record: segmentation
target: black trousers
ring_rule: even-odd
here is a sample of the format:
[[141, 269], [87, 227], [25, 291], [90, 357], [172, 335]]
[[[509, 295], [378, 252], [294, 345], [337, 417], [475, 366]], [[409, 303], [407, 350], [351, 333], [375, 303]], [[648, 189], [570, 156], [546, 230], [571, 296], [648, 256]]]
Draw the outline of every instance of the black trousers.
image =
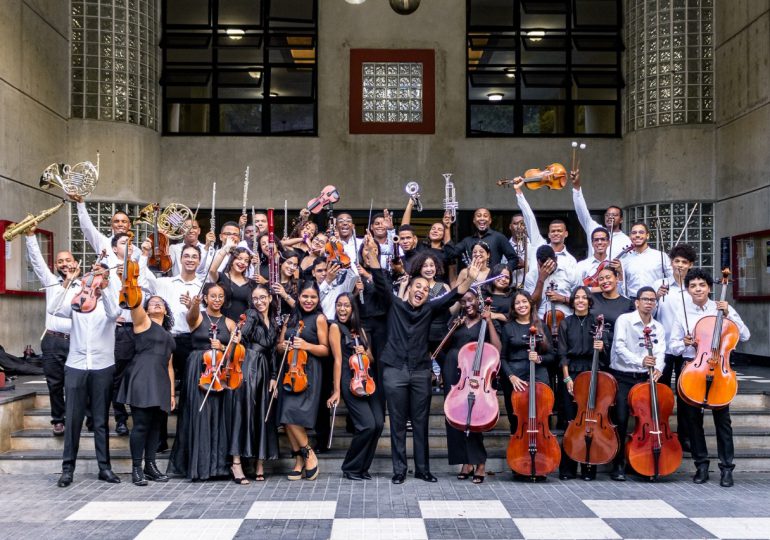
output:
[[111, 366], [100, 370], [83, 370], [65, 367], [66, 417], [68, 421], [65, 427], [64, 446], [62, 466], [63, 471], [74, 471], [79, 447], [80, 437], [83, 421], [89, 406], [93, 421], [94, 443], [99, 470], [111, 469], [108, 440], [109, 435], [108, 424], [109, 409], [112, 393], [115, 368]]
[[348, 410], [348, 416], [353, 426], [353, 437], [341, 467], [342, 471], [351, 473], [360, 474], [368, 471], [374, 459], [379, 439], [382, 433], [384, 425], [384, 415], [381, 405], [382, 400], [375, 398], [378, 393], [383, 393], [383, 389], [378, 386], [372, 396], [360, 398], [353, 395], [350, 390], [350, 372], [345, 365], [341, 379], [341, 393]]
[[[735, 467], [733, 463], [734, 451], [733, 434], [729, 406], [712, 411], [713, 420], [716, 429], [717, 447], [719, 462], [719, 468], [723, 470], [727, 469], [731, 470]], [[708, 466], [709, 460], [703, 425], [704, 415], [702, 408], [693, 406], [683, 403], [684, 412], [689, 431], [692, 457], [696, 466], [704, 464]]]
[[611, 370], [611, 374], [615, 377], [618, 387], [614, 412], [614, 420], [617, 428], [619, 439], [619, 448], [618, 453], [614, 461], [615, 466], [620, 467], [625, 467], [626, 461], [625, 452], [625, 448], [627, 440], [627, 434], [629, 414], [628, 395], [632, 387], [639, 383], [648, 381], [649, 377], [648, 373], [636, 373]]
[[[132, 360], [134, 356], [134, 336], [132, 324], [124, 324], [121, 326], [117, 326], [115, 334], [115, 364], [113, 388], [113, 397], [117, 395], [123, 378], [123, 374], [126, 368]], [[128, 419], [128, 413], [124, 404], [113, 401], [114, 416], [117, 423], [126, 423]]]
[[406, 365], [399, 368], [388, 366], [383, 367], [383, 385], [388, 405], [388, 411], [390, 416], [391, 448], [394, 474], [407, 474], [406, 438], [406, 423], [408, 418], [412, 420], [415, 473], [425, 473], [430, 472], [429, 462], [428, 425], [432, 393], [431, 382], [431, 369], [410, 370]]
[[501, 388], [503, 392], [506, 414], [509, 421], [511, 435], [516, 431], [517, 419], [514, 415], [511, 401], [511, 397], [513, 390], [513, 388], [509, 378], [500, 370], [498, 387]]
[[[665, 365], [659, 382], [666, 385], [671, 386], [676, 397], [677, 411], [677, 435], [680, 442], [690, 441], [689, 426], [689, 422], [686, 417], [684, 406], [685, 404], [679, 395], [678, 390], [678, 379], [684, 363], [684, 357], [667, 354], [665, 356]], [[673, 386], [671, 384], [672, 375], [674, 375]]]
[[[370, 348], [373, 356], [372, 361], [374, 365], [374, 371], [372, 375], [375, 379], [376, 384], [381, 388], [381, 384], [383, 375], [383, 364], [378, 361], [387, 342], [387, 321], [385, 316], [381, 316], [362, 319], [362, 326], [371, 343]], [[384, 391], [374, 393], [384, 416], [386, 402], [386, 396]]]
[[62, 337], [45, 334], [41, 344], [42, 350], [42, 361], [44, 374], [49, 392], [49, 396], [51, 412], [51, 424], [65, 423], [65, 396], [64, 392], [65, 374], [64, 368], [69, 350], [69, 340]]
[[129, 442], [133, 466], [137, 467], [142, 465], [142, 459], [144, 458], [145, 463], [150, 463], [155, 461], [160, 433], [161, 423], [168, 418], [163, 410], [159, 407], [149, 407], [145, 408], [132, 406], [131, 411], [133, 425], [131, 430]]

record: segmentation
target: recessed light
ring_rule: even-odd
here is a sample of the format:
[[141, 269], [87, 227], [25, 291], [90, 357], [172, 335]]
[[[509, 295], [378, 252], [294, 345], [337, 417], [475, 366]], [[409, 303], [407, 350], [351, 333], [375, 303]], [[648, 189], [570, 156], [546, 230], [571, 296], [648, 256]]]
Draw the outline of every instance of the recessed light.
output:
[[532, 41], [533, 42], [538, 42], [542, 40], [545, 35], [545, 31], [541, 30], [534, 30], [526, 33], [526, 37]]
[[508, 78], [515, 78], [515, 68], [508, 68], [504, 69], [505, 76]]
[[487, 96], [489, 101], [500, 101], [503, 99], [504, 95], [503, 93], [488, 93]]
[[350, 4], [357, 5], [364, 3], [367, 0], [346, 0], [346, 2]]
[[229, 38], [233, 40], [238, 40], [242, 39], [245, 34], [244, 30], [240, 29], [228, 29], [227, 28], [226, 33]]
[[261, 75], [262, 74], [258, 71], [249, 71], [248, 74], [251, 78], [255, 79], [259, 79]]

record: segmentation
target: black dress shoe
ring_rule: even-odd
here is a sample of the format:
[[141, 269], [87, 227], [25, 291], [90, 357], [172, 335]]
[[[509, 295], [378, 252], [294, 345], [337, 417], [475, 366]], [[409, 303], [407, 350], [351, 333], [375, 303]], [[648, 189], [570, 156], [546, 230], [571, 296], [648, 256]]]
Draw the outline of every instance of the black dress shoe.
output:
[[585, 464], [581, 466], [581, 478], [585, 481], [591, 481], [596, 479], [596, 470], [597, 470], [596, 466], [589, 466]]
[[121, 483], [120, 477], [117, 477], [111, 469], [104, 469], [99, 472], [98, 477], [99, 479], [108, 483], [115, 483], [113, 484]]
[[148, 482], [144, 475], [143, 471], [141, 466], [132, 466], [132, 484], [139, 486], [147, 486]]
[[706, 483], [709, 479], [708, 465], [699, 465], [693, 478], [693, 482], [696, 484], [702, 484]]
[[73, 473], [70, 471], [63, 471], [57, 483], [57, 487], [67, 487], [72, 483], [73, 479]]
[[723, 469], [721, 472], [720, 486], [725, 487], [732, 487], [734, 484], [733, 477], [731, 469]]
[[122, 422], [118, 422], [116, 426], [116, 434], [119, 436], [128, 436], [129, 434], [129, 430], [126, 424]]
[[367, 471], [366, 471], [360, 474], [364, 480], [372, 480], [372, 478], [371, 474]]
[[571, 472], [565, 472], [567, 471], [563, 472], [559, 472], [559, 479], [562, 480], [567, 480], [574, 479], [576, 478], [576, 474]]
[[356, 481], [362, 481], [364, 480], [363, 476], [355, 473], [347, 472], [343, 472], [343, 477], [346, 479]]
[[169, 477], [158, 469], [155, 462], [151, 461], [146, 463], [143, 471], [146, 478], [149, 480], [157, 482], [169, 482]]
[[395, 484], [403, 484], [405, 480], [405, 474], [401, 473], [397, 473], [399, 474], [394, 474], [392, 477], [392, 483]]
[[420, 479], [424, 481], [434, 483], [438, 481], [436, 477], [429, 472], [415, 472], [414, 476], [416, 479]]
[[610, 474], [610, 479], [617, 481], [626, 481], [625, 467], [620, 466], [616, 466]]

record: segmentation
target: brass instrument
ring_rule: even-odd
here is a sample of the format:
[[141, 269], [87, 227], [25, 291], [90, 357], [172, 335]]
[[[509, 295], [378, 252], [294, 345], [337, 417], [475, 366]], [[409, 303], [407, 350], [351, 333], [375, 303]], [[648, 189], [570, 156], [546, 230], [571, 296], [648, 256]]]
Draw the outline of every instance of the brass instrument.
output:
[[[157, 221], [158, 231], [162, 233], [171, 240], [177, 240], [183, 238], [192, 226], [193, 213], [187, 206], [177, 203], [170, 203], [159, 215]], [[151, 227], [155, 227], [155, 217], [154, 204], [151, 203], [140, 210], [138, 221], [147, 224]]]
[[6, 229], [3, 235], [4, 240], [9, 242], [26, 232], [57, 212], [65, 203], [66, 201], [62, 200], [58, 205], [43, 211], [36, 215], [29, 214], [26, 218], [19, 222], [12, 225]]
[[88, 161], [81, 162], [72, 166], [65, 164], [58, 164], [54, 163], [48, 166], [43, 172], [39, 181], [39, 186], [44, 189], [48, 189], [54, 186], [61, 188], [67, 195], [72, 196], [73, 195], [85, 198], [94, 190], [98, 181], [99, 173], [99, 154], [97, 151], [97, 156], [96, 165]]
[[445, 180], [445, 197], [443, 203], [445, 212], [449, 212], [451, 216], [451, 221], [456, 222], [456, 213], [459, 207], [456, 196], [454, 183], [451, 181], [452, 173], [444, 173], [443, 176]]
[[413, 202], [415, 208], [417, 212], [422, 212], [423, 208], [420, 197], [421, 195], [420, 191], [420, 187], [418, 183], [414, 181], [409, 181], [405, 187], [405, 191], [410, 197]]

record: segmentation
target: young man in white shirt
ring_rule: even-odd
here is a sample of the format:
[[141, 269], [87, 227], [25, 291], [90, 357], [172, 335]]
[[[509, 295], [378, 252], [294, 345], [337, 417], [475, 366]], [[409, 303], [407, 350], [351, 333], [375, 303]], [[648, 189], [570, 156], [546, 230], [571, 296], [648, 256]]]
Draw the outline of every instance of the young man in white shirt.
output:
[[173, 262], [173, 266], [170, 275], [171, 277], [178, 276], [182, 272], [183, 262], [181, 257], [183, 249], [187, 246], [198, 246], [200, 254], [204, 253], [206, 246], [198, 240], [201, 230], [197, 220], [187, 220], [186, 225], [190, 227], [180, 243], [172, 244], [169, 248], [169, 253]]
[[[660, 322], [653, 319], [652, 314], [656, 306], [657, 299], [655, 291], [652, 287], [641, 287], [635, 302], [636, 310], [619, 316], [616, 320], [611, 355], [610, 370], [617, 382], [617, 393], [614, 410], [620, 445], [610, 477], [617, 481], [625, 481], [625, 447], [629, 415], [628, 394], [632, 387], [639, 383], [649, 381], [649, 368], [653, 368], [653, 380], [657, 381], [660, 377], [665, 364], [665, 330]], [[647, 326], [653, 330], [650, 336], [653, 343], [651, 356], [644, 347], [644, 330]]]
[[[671, 335], [671, 349], [673, 354], [681, 354], [688, 363], [694, 359], [699, 344], [692, 335], [694, 328], [701, 319], [708, 316], [715, 316], [721, 311], [725, 318], [737, 326], [741, 343], [750, 340], [750, 332], [738, 314], [727, 302], [710, 300], [709, 295], [713, 286], [713, 278], [706, 270], [698, 268], [688, 271], [684, 283], [692, 301], [686, 305], [687, 323], [683, 317], [678, 317]], [[732, 475], [734, 452], [733, 436], [729, 406], [712, 410], [712, 414], [716, 431], [718, 457], [721, 474], [720, 485], [724, 487], [731, 487], [734, 483]], [[696, 473], [693, 479], [694, 483], [701, 484], [708, 481], [708, 452], [703, 427], [703, 411], [702, 407], [683, 404], [691, 441], [691, 454], [696, 466]]]
[[640, 287], [651, 285], [657, 281], [664, 279], [670, 281], [672, 274], [671, 263], [668, 255], [650, 247], [648, 243], [649, 237], [649, 230], [646, 224], [642, 222], [635, 222], [631, 228], [631, 242], [634, 248], [624, 260], [624, 271], [626, 294], [624, 295], [634, 300]]
[[[95, 227], [87, 210], [83, 197], [73, 195], [69, 198], [76, 202], [77, 211], [80, 225], [84, 236], [93, 250], [98, 254], [103, 250], [106, 250], [108, 254], [108, 262], [109, 266], [114, 266], [116, 262], [111, 249], [113, 237], [117, 234], [122, 233], [124, 234], [131, 230], [132, 224], [128, 215], [124, 211], [119, 211], [114, 214], [111, 219], [111, 230], [112, 234], [109, 237], [103, 234]], [[134, 247], [132, 259], [137, 260], [140, 252]]]
[[[56, 275], [51, 271], [41, 253], [35, 234], [35, 227], [27, 230], [26, 243], [27, 251], [32, 268], [45, 290], [47, 311], [45, 322], [45, 333], [41, 343], [44, 373], [48, 389], [51, 412], [51, 422], [54, 436], [63, 436], [65, 431], [64, 369], [70, 345], [71, 320], [49, 314], [48, 310], [58, 307], [54, 303], [57, 299], [69, 303], [79, 290], [80, 282], [77, 278], [79, 267], [71, 252], [67, 251], [58, 252], [55, 257]], [[64, 288], [62, 284], [65, 274], [68, 270], [74, 277], [66, 293], [60, 296]]]
[[94, 271], [100, 271], [102, 279], [101, 293], [92, 312], [83, 313], [73, 310], [71, 302], [64, 302], [66, 285], [77, 276], [77, 271], [68, 270], [62, 287], [48, 311], [53, 315], [71, 319], [70, 349], [65, 367], [66, 419], [62, 468], [62, 473], [58, 482], [58, 487], [67, 487], [72, 483], [79, 445], [82, 426], [86, 411], [90, 410], [93, 421], [94, 442], [99, 471], [98, 478], [109, 483], [120, 483], [120, 479], [111, 470], [108, 439], [109, 435], [108, 421], [115, 367], [115, 324], [121, 313], [118, 303], [120, 284], [118, 280], [109, 278], [109, 272], [106, 265], [94, 265]]

